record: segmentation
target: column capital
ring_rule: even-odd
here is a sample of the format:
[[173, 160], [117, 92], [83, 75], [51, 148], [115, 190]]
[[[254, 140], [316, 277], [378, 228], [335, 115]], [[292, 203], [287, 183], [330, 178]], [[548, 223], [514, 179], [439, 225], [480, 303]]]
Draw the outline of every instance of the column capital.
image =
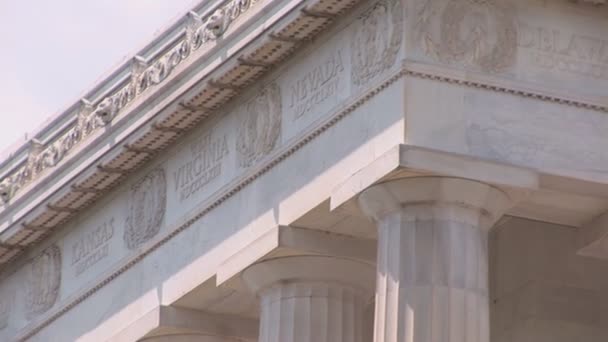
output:
[[363, 342], [364, 316], [364, 308], [374, 289], [375, 267], [364, 262], [344, 258], [316, 255], [292, 256], [266, 260], [249, 267], [243, 274], [244, 281], [260, 298], [261, 305], [259, 342]]
[[374, 293], [375, 277], [375, 267], [365, 262], [339, 257], [307, 255], [308, 256], [293, 256], [276, 258], [262, 261], [251, 266], [243, 272], [243, 278], [247, 286], [253, 291], [258, 293], [277, 284], [285, 285], [291, 283], [315, 282], [333, 284], [352, 288], [370, 296]]
[[443, 216], [447, 219], [471, 223], [487, 229], [492, 225], [513, 205], [514, 201], [503, 191], [496, 187], [477, 181], [460, 178], [435, 176], [396, 179], [375, 185], [363, 191], [359, 197], [359, 204], [364, 214], [372, 220], [377, 221], [392, 213], [399, 212], [403, 213], [414, 220], [437, 218]]

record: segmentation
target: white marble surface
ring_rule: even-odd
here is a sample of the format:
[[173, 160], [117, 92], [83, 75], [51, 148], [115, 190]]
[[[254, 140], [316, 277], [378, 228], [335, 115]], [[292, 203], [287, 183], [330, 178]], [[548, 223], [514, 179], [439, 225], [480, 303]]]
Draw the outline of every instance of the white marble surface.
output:
[[608, 280], [605, 270], [608, 265], [606, 261], [577, 255], [576, 229], [539, 222], [510, 218], [501, 224], [499, 228], [492, 234], [490, 245], [491, 251], [492, 341], [501, 342], [557, 342], [584, 341], [597, 342], [607, 340], [608, 304], [607, 292]]
[[364, 342], [365, 307], [372, 295], [375, 271], [373, 266], [365, 263], [340, 258], [320, 256], [298, 256], [272, 259], [255, 264], [244, 271], [243, 278], [249, 288], [260, 297], [261, 305], [259, 342]]
[[[568, 94], [577, 99], [606, 100], [608, 44], [605, 39], [607, 7], [592, 8], [563, 1], [482, 1], [474, 8], [469, 0], [385, 0], [365, 2], [296, 54], [139, 171], [14, 264], [2, 276], [0, 283], [0, 339], [8, 340], [53, 317], [54, 321], [32, 337], [33, 341], [104, 341], [160, 305], [169, 305], [205, 283], [211, 283], [220, 264], [278, 225], [289, 225], [327, 201], [334, 188], [396, 146], [409, 144], [608, 184], [606, 152], [608, 120], [604, 112], [500, 91], [402, 73], [404, 59], [441, 67], [433, 70], [439, 74], [451, 71], [467, 80], [477, 79]], [[486, 186], [471, 186], [466, 180], [434, 184], [409, 184], [396, 198], [367, 204], [369, 213], [380, 223], [376, 341], [445, 341], [448, 334], [462, 342], [489, 341], [486, 232], [504, 210], [507, 201]], [[602, 341], [603, 301], [599, 286], [608, 284], [602, 275], [605, 263], [576, 260], [559, 249], [572, 237], [553, 226], [507, 237], [496, 266], [495, 298], [523, 298], [532, 305], [521, 312], [536, 318], [509, 325], [506, 335], [495, 335], [509, 342], [550, 341], [549, 336], [594, 336], [584, 341]], [[315, 312], [338, 297], [342, 298], [334, 314], [338, 316], [364, 309], [364, 300], [341, 288], [308, 283], [302, 291], [334, 293], [318, 299], [321, 304], [309, 312], [289, 301], [285, 294], [296, 290], [288, 287], [269, 293], [261, 311], [266, 321], [276, 316], [275, 308], [305, 315], [336, 341], [358, 339], [361, 331], [348, 335], [318, 319]], [[560, 309], [559, 323], [551, 324], [552, 300], [563, 295], [574, 309]], [[441, 19], [454, 21], [463, 31], [442, 31]], [[600, 76], [570, 69], [573, 65], [582, 68], [593, 66]], [[347, 211], [346, 220], [364, 220], [355, 213]], [[591, 307], [594, 313], [592, 321], [581, 307]], [[364, 325], [359, 318], [350, 322], [353, 329]], [[549, 31], [554, 33], [552, 42], [543, 41]], [[342, 233], [354, 232], [342, 221]], [[542, 194], [547, 202], [553, 200], [551, 192]], [[279, 337], [265, 332], [264, 341]], [[461, 14], [449, 18], [447, 8]], [[414, 318], [407, 310], [421, 311]], [[427, 203], [414, 205], [422, 197]]]
[[407, 22], [407, 58], [432, 64], [442, 64], [454, 69], [490, 75], [508, 81], [555, 90], [570, 95], [605, 99], [608, 80], [608, 41], [605, 34], [608, 26], [605, 20], [608, 10], [607, 6], [596, 6], [568, 1], [493, 0], [479, 3], [462, 0], [408, 0]]
[[[374, 69], [358, 87], [337, 87], [341, 94], [338, 101], [331, 96], [312, 105], [308, 113], [296, 119], [287, 102], [281, 105], [281, 125], [276, 144], [267, 154], [257, 155], [250, 165], [239, 164], [237, 129], [242, 118], [247, 115], [257, 115], [263, 120], [264, 107], [276, 106], [276, 98], [266, 96], [264, 91], [275, 84], [280, 85], [281, 102], [290, 100], [290, 90], [294, 82], [317, 70], [317, 58], [326, 59], [338, 55], [344, 65], [336, 70], [346, 81], [351, 77], [349, 45], [361, 13], [368, 11], [371, 3], [349, 16], [293, 60], [259, 83], [264, 87], [249, 90], [223, 112], [208, 120], [140, 171], [135, 173], [117, 189], [80, 215], [52, 238], [63, 251], [62, 278], [59, 298], [48, 311], [26, 320], [22, 313], [21, 290], [12, 284], [17, 297], [14, 313], [0, 336], [11, 336], [43, 322], [63, 307], [78, 300], [77, 307], [66, 311], [32, 339], [41, 341], [86, 340], [95, 336], [103, 340], [129, 324], [127, 317], [141, 316], [156, 306], [175, 300], [212, 277], [221, 262], [278, 224], [288, 224], [326, 199], [334, 185], [396, 144], [403, 142], [403, 106], [398, 96], [402, 91], [402, 82], [397, 81], [376, 95], [353, 107], [338, 125], [330, 126], [312, 141], [200, 218], [192, 225], [167, 242], [163, 239], [209, 205], [239, 181], [259, 171], [264, 165], [290, 149], [312, 131], [324, 126], [327, 119], [344, 111], [344, 101], [352, 102], [372, 86], [385, 79], [398, 68], [397, 57], [393, 68], [389, 65]], [[135, 194], [133, 187], [153, 171], [164, 170], [166, 185], [166, 209], [159, 229], [130, 250], [124, 239], [128, 218], [134, 215], [145, 215], [140, 219], [145, 231], [151, 206], [132, 207], [130, 199]], [[6, 285], [22, 282], [27, 272], [16, 263], [16, 272], [3, 281]], [[250, 137], [255, 143], [272, 132], [262, 125], [255, 128]], [[127, 264], [128, 270], [116, 277], [112, 274]], [[81, 324], [76, 328], [70, 324], [76, 317]], [[34, 250], [30, 256], [35, 256], [40, 250]], [[373, 15], [388, 15], [381, 11]], [[147, 253], [143, 260], [138, 256]], [[97, 290], [87, 294], [92, 287]], [[78, 266], [84, 260], [86, 266]]]
[[378, 251], [374, 342], [441, 342], [446, 341], [471, 342], [490, 342], [490, 329], [488, 272], [488, 230], [511, 205], [511, 201], [505, 193], [488, 185], [463, 179], [440, 177], [418, 177], [390, 181], [372, 186], [361, 194], [359, 201], [364, 212], [376, 222], [378, 230]]

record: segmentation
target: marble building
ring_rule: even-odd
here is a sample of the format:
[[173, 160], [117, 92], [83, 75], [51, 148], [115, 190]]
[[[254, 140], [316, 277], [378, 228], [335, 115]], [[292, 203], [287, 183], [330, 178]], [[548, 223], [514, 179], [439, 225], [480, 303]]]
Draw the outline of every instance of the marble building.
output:
[[603, 0], [212, 0], [200, 3], [92, 89], [0, 164], [0, 341], [295, 342], [608, 342], [608, 4]]

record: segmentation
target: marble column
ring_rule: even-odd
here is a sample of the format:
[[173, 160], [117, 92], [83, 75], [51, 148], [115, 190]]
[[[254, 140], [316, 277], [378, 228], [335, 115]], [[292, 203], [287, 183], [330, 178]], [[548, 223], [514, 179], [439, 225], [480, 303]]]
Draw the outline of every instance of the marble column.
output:
[[267, 260], [251, 266], [243, 274], [244, 282], [260, 296], [261, 304], [260, 331], [259, 342], [363, 342], [363, 337], [365, 304], [369, 302], [373, 295], [375, 268], [371, 265], [362, 262], [327, 256], [294, 256]]
[[141, 342], [244, 342], [244, 340], [236, 338], [208, 335], [193, 333], [174, 333], [176, 334], [171, 334], [148, 337], [138, 340]]
[[495, 222], [510, 206], [509, 197], [502, 191], [489, 185], [464, 179], [443, 177], [418, 177], [395, 180], [370, 187], [360, 195], [359, 200], [362, 211], [376, 223], [378, 230], [378, 248], [374, 342], [489, 342], [488, 245], [488, 231]]

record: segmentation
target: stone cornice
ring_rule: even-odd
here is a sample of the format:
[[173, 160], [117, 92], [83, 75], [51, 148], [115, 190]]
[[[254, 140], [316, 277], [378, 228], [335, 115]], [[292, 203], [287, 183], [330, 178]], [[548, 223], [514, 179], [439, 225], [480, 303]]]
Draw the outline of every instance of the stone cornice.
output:
[[485, 74], [456, 70], [451, 68], [412, 61], [406, 61], [404, 64], [404, 71], [408, 76], [432, 80], [444, 83], [448, 83], [467, 87], [480, 89], [540, 100], [547, 102], [601, 112], [608, 112], [608, 103], [602, 99], [586, 97], [563, 92], [563, 91], [549, 89], [545, 86], [535, 86], [513, 81], [497, 76], [490, 76]]
[[[214, 41], [194, 52], [189, 59], [175, 66], [172, 73], [166, 75], [164, 81], [133, 98], [127, 106], [113, 114], [113, 121], [108, 125], [102, 125], [91, 131], [86, 142], [76, 144], [60, 163], [43, 171], [37, 179], [32, 178], [0, 213], [3, 218], [0, 228], [0, 240], [10, 245], [29, 245], [49, 234], [52, 228], [64, 222], [75, 212], [93, 201], [123, 179], [130, 172], [143, 164], [155, 153], [161, 150], [237, 94], [244, 87], [291, 53], [297, 47], [319, 32], [320, 28], [330, 23], [332, 19], [311, 17], [308, 11], [303, 11], [302, 0], [288, 1], [280, 5], [280, 1], [258, 0], [250, 12], [242, 12], [239, 22], [227, 28], [220, 40]], [[339, 14], [354, 4], [351, 0], [332, 7], [330, 13]], [[4, 263], [18, 255], [15, 251], [0, 254], [0, 263]], [[311, 13], [324, 10], [322, 1], [307, 5]], [[57, 212], [50, 209], [48, 205], [76, 210]], [[217, 56], [220, 47], [229, 51], [229, 55]], [[101, 112], [90, 107], [90, 115]], [[188, 35], [183, 33], [177, 39], [187, 39]], [[42, 144], [36, 144], [37, 151], [43, 150]], [[46, 179], [53, 179], [52, 183], [45, 182]]]
[[[53, 131], [43, 144], [39, 139], [32, 139], [26, 148], [19, 149], [16, 156], [3, 162], [2, 178], [0, 182], [0, 199], [5, 205], [10, 203], [12, 198], [30, 183], [43, 175], [45, 171], [58, 165], [76, 146], [89, 140], [92, 133], [111, 123], [132, 102], [166, 80], [178, 65], [189, 59], [198, 50], [222, 37], [231, 24], [255, 4], [258, 0], [225, 0], [208, 7], [202, 15], [193, 10], [177, 23], [177, 27], [162, 35], [128, 63], [122, 66], [107, 79], [101, 82], [88, 96], [69, 108], [67, 112], [62, 114], [42, 132]], [[155, 50], [151, 55], [145, 50]], [[67, 123], [63, 122], [62, 118], [67, 118]]]

